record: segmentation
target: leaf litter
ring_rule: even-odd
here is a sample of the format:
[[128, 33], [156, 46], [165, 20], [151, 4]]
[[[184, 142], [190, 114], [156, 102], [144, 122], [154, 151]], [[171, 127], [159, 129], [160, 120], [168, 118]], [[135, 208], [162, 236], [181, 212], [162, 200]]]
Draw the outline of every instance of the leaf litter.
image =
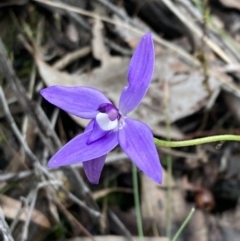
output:
[[[168, 1], [144, 3], [140, 0], [138, 5], [133, 1], [110, 1], [104, 0], [90, 1], [89, 5], [84, 0], [80, 5], [73, 1], [62, 1], [68, 5], [72, 5], [92, 13], [96, 18], [92, 19], [73, 13], [69, 9], [60, 11], [54, 6], [49, 7], [44, 0], [36, 2], [21, 1], [18, 12], [15, 8], [16, 1], [11, 1], [8, 7], [13, 14], [4, 13], [5, 8], [1, 5], [0, 11], [3, 16], [0, 26], [4, 26], [4, 30], [0, 35], [3, 40], [17, 74], [26, 90], [33, 83], [33, 90], [29, 93], [31, 103], [40, 103], [38, 92], [44, 85], [49, 86], [59, 84], [67, 86], [91, 86], [99, 89], [116, 104], [123, 86], [126, 86], [126, 75], [130, 57], [141, 36], [136, 32], [146, 29], [158, 34], [156, 38], [155, 58], [155, 70], [152, 83], [147, 94], [142, 103], [131, 116], [149, 124], [155, 136], [180, 140], [190, 137], [207, 136], [211, 134], [226, 133], [239, 134], [239, 36], [239, 28], [237, 24], [239, 17], [239, 9], [237, 1], [214, 0], [202, 6], [201, 1], [178, 1], [171, 5]], [[142, 216], [149, 235], [154, 236], [148, 240], [167, 240], [168, 216], [171, 215], [171, 231], [172, 235], [176, 232], [194, 205], [198, 208], [178, 240], [237, 240], [240, 231], [238, 223], [239, 215], [239, 143], [224, 143], [220, 145], [212, 144], [175, 150], [162, 150], [161, 155], [162, 162], [166, 167], [165, 156], [171, 154], [173, 161], [172, 175], [165, 173], [165, 181], [161, 187], [140, 174]], [[37, 198], [39, 204], [33, 209], [30, 222], [37, 225], [33, 230], [26, 225], [29, 221], [26, 216], [21, 216], [18, 225], [13, 233], [14, 237], [22, 237], [23, 230], [28, 230], [29, 240], [126, 240], [114, 234], [129, 236], [128, 230], [136, 236], [136, 225], [134, 211], [130, 165], [117, 148], [110, 156], [111, 162], [104, 170], [103, 176], [99, 187], [88, 186], [80, 168], [76, 165], [75, 180], [67, 180], [61, 169], [56, 173], [45, 173], [44, 178], [63, 181], [64, 190], [56, 192], [54, 186], [45, 189]], [[1, 207], [6, 218], [12, 223], [21, 205], [20, 196], [25, 196], [41, 179], [25, 153], [4, 121], [4, 113], [1, 108], [1, 126], [3, 154], [3, 161], [7, 167], [0, 167], [3, 180], [10, 184], [19, 180], [19, 184], [26, 188], [25, 192], [13, 186], [2, 195]], [[14, 119], [26, 137], [26, 142], [44, 166], [50, 156], [48, 147], [36, 124], [26, 122], [27, 112], [18, 101], [18, 96], [12, 101], [13, 92], [10, 85], [5, 80], [7, 71], [2, 69], [0, 79]], [[54, 130], [63, 143], [80, 132], [87, 122], [72, 116], [74, 122], [62, 112], [51, 115], [53, 108], [45, 103], [41, 105], [52, 122]], [[26, 53], [21, 42], [17, 41], [17, 32], [23, 34], [35, 62]], [[112, 210], [127, 229], [121, 229], [118, 222], [111, 220], [107, 211]], [[104, 233], [98, 225], [97, 214], [102, 211], [106, 228]], [[11, 33], [6, 31], [8, 24], [5, 19], [15, 19], [16, 30]], [[114, 25], [100, 21], [97, 17], [99, 13], [119, 23]], [[27, 185], [24, 179], [25, 171], [29, 169], [35, 180]], [[170, 211], [168, 209], [169, 199], [167, 191], [170, 187], [172, 191]], [[32, 17], [34, 14], [44, 21], [43, 27]], [[209, 197], [213, 199], [214, 206], [205, 206]], [[42, 237], [38, 235], [41, 226], [46, 228]], [[53, 201], [55, 197], [63, 204], [61, 208]], [[123, 29], [121, 23], [129, 23], [130, 29]], [[43, 33], [40, 41], [36, 39], [36, 33]], [[166, 132], [166, 122], [170, 123], [170, 132]], [[90, 231], [95, 236], [83, 238], [81, 234], [88, 236]], [[37, 65], [29, 71], [29, 63]], [[35, 78], [31, 83], [29, 72]], [[78, 229], [82, 223], [83, 227], [80, 234]], [[210, 14], [210, 18], [205, 18], [203, 14]], [[160, 38], [164, 45], [158, 45]], [[172, 180], [168, 186], [166, 179]], [[67, 224], [66, 228], [58, 223]], [[56, 225], [53, 229], [49, 223]], [[46, 215], [45, 209], [50, 210]], [[168, 111], [166, 116], [166, 104]]]

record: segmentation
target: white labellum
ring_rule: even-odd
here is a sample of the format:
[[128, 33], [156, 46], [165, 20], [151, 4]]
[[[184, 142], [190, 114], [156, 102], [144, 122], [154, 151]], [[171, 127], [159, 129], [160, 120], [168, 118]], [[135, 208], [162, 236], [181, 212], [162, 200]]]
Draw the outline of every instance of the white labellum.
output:
[[108, 114], [104, 113], [98, 113], [96, 117], [96, 120], [101, 129], [105, 131], [113, 130], [117, 128], [118, 124], [118, 120], [117, 118], [113, 121], [110, 120], [108, 116]]

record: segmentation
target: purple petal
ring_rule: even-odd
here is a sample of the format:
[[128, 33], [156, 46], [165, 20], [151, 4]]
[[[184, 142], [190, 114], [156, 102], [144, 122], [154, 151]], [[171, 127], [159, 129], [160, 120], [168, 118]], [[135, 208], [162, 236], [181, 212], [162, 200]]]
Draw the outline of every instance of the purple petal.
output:
[[104, 137], [93, 143], [89, 145], [86, 144], [87, 141], [89, 137], [91, 130], [87, 131], [82, 134], [77, 136], [69, 142], [56, 153], [50, 160], [48, 164], [49, 169], [50, 168], [68, 165], [79, 163], [97, 158], [102, 156], [106, 154], [112, 150], [114, 148], [115, 148], [118, 143], [118, 139], [117, 132], [111, 132], [109, 133]]
[[89, 181], [90, 182], [94, 184], [98, 184], [99, 182], [100, 177], [104, 164], [107, 154], [103, 156], [99, 157], [95, 159], [89, 161], [83, 162], [83, 167], [86, 175]]
[[162, 169], [157, 151], [153, 140], [153, 136], [151, 130], [147, 125], [143, 123], [129, 118], [126, 118], [122, 121], [126, 121], [125, 122], [122, 129], [119, 129], [119, 143], [123, 150], [138, 167], [141, 170], [149, 177], [158, 183], [162, 183]]
[[147, 91], [152, 78], [153, 73], [154, 69], [154, 56], [155, 58], [154, 50], [154, 46], [151, 34], [146, 34], [142, 38], [135, 51], [130, 62], [128, 73], [128, 86], [124, 87], [120, 98], [119, 105], [119, 110], [125, 115], [133, 110], [138, 106], [142, 99], [145, 95]]
[[82, 118], [90, 119], [95, 117], [98, 112], [97, 110], [99, 106], [103, 103], [111, 103], [104, 94], [97, 90], [93, 88], [85, 87], [74, 87], [56, 86], [52, 86], [41, 90], [41, 95], [47, 100], [51, 103], [71, 114], [75, 115]]

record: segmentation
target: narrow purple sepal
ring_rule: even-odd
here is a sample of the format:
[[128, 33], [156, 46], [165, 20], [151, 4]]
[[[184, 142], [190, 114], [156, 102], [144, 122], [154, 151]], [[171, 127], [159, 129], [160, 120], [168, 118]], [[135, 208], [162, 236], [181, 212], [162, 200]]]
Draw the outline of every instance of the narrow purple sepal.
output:
[[105, 155], [100, 157], [99, 157], [95, 159], [89, 161], [83, 162], [83, 167], [86, 175], [90, 183], [91, 182], [93, 184], [98, 184], [99, 182], [100, 177], [105, 161], [107, 155]]
[[[94, 125], [95, 119], [92, 119], [87, 125], [84, 130], [84, 132], [90, 131], [92, 130]], [[90, 133], [91, 132], [89, 132], [89, 133]]]
[[88, 138], [91, 130], [84, 132], [84, 133], [77, 136], [60, 149], [50, 160], [48, 163], [48, 167], [51, 168], [79, 163], [97, 158], [106, 154], [109, 152], [118, 145], [118, 137], [117, 132], [112, 132], [108, 133], [105, 137], [100, 139], [89, 145], [87, 143]]
[[93, 128], [91, 132], [87, 141], [87, 144], [90, 144], [101, 138], [102, 138], [109, 133], [109, 131], [105, 131], [101, 129], [96, 120], [94, 120], [93, 124]]
[[150, 178], [158, 183], [162, 183], [162, 169], [156, 147], [153, 141], [153, 137], [152, 133], [150, 129], [147, 125], [143, 123], [129, 118], [125, 118], [123, 126], [119, 131], [119, 143], [123, 150], [138, 167], [141, 170]]
[[105, 95], [101, 92], [93, 88], [85, 87], [75, 87], [55, 86], [51, 86], [40, 91], [41, 95], [47, 100], [51, 103], [71, 114], [75, 115], [82, 118], [90, 119], [95, 117], [98, 112], [97, 110], [99, 106], [103, 103], [111, 103]]
[[130, 62], [128, 73], [128, 86], [124, 87], [120, 98], [119, 105], [119, 110], [125, 115], [135, 109], [139, 104], [145, 95], [147, 91], [153, 75], [154, 67], [154, 59], [155, 57], [153, 40], [151, 34], [149, 33], [144, 35], [137, 47], [134, 53]]

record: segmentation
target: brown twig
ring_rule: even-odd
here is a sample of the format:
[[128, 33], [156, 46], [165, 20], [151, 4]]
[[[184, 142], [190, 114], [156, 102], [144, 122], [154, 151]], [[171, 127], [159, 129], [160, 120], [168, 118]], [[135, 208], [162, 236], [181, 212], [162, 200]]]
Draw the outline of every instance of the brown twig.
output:
[[13, 181], [19, 181], [23, 179], [27, 178], [34, 174], [34, 172], [29, 170], [25, 171], [24, 171], [17, 173], [4, 173], [0, 175], [0, 182]]
[[[107, 17], [98, 15], [89, 11], [84, 10], [76, 7], [72, 7], [66, 4], [53, 2], [48, 0], [31, 0], [37, 2], [38, 2], [62, 9], [65, 9], [71, 12], [78, 13], [82, 15], [87, 16], [93, 18], [99, 19], [102, 21], [112, 24], [117, 25], [130, 30], [140, 35], [144, 35], [145, 33], [150, 31], [150, 29], [148, 28], [144, 29], [133, 26], [128, 23], [124, 23], [116, 21], [113, 20]], [[157, 35], [153, 33], [153, 38], [155, 42], [163, 46], [168, 48], [173, 51], [177, 53], [187, 60], [191, 62], [194, 66], [199, 66], [199, 64], [198, 60], [180, 48], [161, 38]]]
[[[18, 97], [20, 103], [30, 116], [34, 119], [36, 124], [39, 129], [39, 134], [42, 138], [43, 141], [46, 140], [45, 136], [52, 137], [50, 142], [44, 142], [47, 147], [52, 146], [53, 148], [49, 149], [50, 153], [52, 154], [58, 150], [61, 146], [60, 141], [46, 116], [41, 107], [37, 104], [33, 105], [33, 103], [27, 96], [26, 92], [24, 88], [21, 84], [14, 71], [10, 62], [7, 58], [5, 53], [1, 39], [0, 40], [0, 64], [2, 68], [3, 72], [8, 81], [12, 86]], [[82, 193], [87, 193], [88, 188], [84, 182], [83, 182], [81, 177], [79, 173], [71, 167], [65, 167], [63, 169], [70, 181], [73, 186], [77, 184], [78, 188], [76, 188], [76, 193], [80, 195], [78, 195], [80, 198]], [[68, 196], [81, 206], [87, 210], [93, 216], [98, 217], [100, 213], [89, 208], [77, 197], [69, 193]], [[96, 208], [97, 206], [96, 202], [87, 194], [89, 202]], [[29, 51], [32, 51], [32, 48], [22, 36], [21, 40], [25, 43], [25, 46], [28, 45]], [[45, 175], [49, 173], [40, 165], [37, 166]], [[39, 121], [41, 124], [40, 126], [38, 125]], [[34, 159], [37, 161], [37, 158]]]
[[93, 237], [83, 225], [68, 211], [59, 201], [55, 199], [54, 202], [61, 211], [66, 215], [69, 220], [70, 221], [76, 225], [82, 232], [84, 235], [88, 236], [91, 240], [95, 241], [94, 237]]
[[35, 123], [38, 128], [38, 132], [43, 142], [49, 149], [52, 154], [56, 151], [61, 144], [59, 142], [56, 134], [51, 127], [47, 118], [40, 106], [34, 103], [28, 98], [27, 93], [25, 89], [16, 75], [14, 70], [9, 60], [6, 55], [3, 43], [0, 37], [0, 68], [4, 77], [5, 77], [10, 84], [22, 107], [25, 112], [31, 117], [30, 119]]
[[232, 60], [223, 52], [221, 48], [215, 44], [212, 40], [207, 37], [203, 35], [202, 31], [192, 22], [187, 19], [179, 10], [174, 4], [172, 1], [168, 0], [161, 0], [179, 19], [183, 24], [191, 30], [192, 30], [194, 34], [195, 34], [200, 38], [202, 38], [205, 43], [223, 60], [227, 63], [229, 64], [232, 63]]
[[45, 187], [49, 185], [53, 186], [54, 185], [62, 185], [62, 183], [58, 181], [51, 182], [47, 181], [48, 182], [43, 182], [39, 183], [35, 189], [29, 194], [31, 200], [31, 204], [28, 212], [26, 220], [24, 224], [23, 229], [21, 240], [22, 241], [26, 241], [28, 237], [29, 226], [31, 218], [36, 202], [38, 193], [40, 189]]
[[12, 129], [12, 130], [23, 147], [25, 151], [31, 160], [35, 163], [39, 162], [38, 161], [37, 157], [34, 154], [30, 149], [26, 142], [25, 141], [14, 120], [11, 114], [5, 97], [4, 93], [2, 89], [2, 87], [0, 87], [0, 98], [5, 114], [9, 124]]
[[69, 53], [59, 60], [53, 65], [53, 68], [55, 68], [59, 70], [63, 69], [68, 65], [74, 61], [80, 58], [85, 56], [91, 52], [91, 47], [89, 46], [87, 46], [80, 49], [78, 49], [70, 53]]
[[119, 230], [122, 234], [126, 236], [126, 238], [130, 241], [134, 241], [134, 240], [130, 232], [129, 231], [117, 216], [114, 212], [110, 211], [109, 212], [108, 211], [110, 220], [118, 226]]
[[65, 188], [61, 187], [60, 188], [66, 195], [66, 196], [77, 204], [83, 209], [89, 213], [91, 217], [98, 220], [100, 218], [101, 214], [99, 211], [94, 210], [90, 208], [83, 202], [79, 199], [73, 194], [66, 190]]
[[[2, 103], [6, 116], [10, 125], [13, 130], [13, 131], [21, 144], [29, 157], [34, 163], [39, 163], [37, 158], [32, 152], [25, 141], [21, 134], [9, 110], [5, 96], [1, 87], [0, 88], [0, 99]], [[80, 200], [74, 195], [71, 193], [67, 191], [62, 187], [61, 188], [67, 195], [67, 196], [84, 209], [92, 216], [96, 217], [97, 219], [100, 215], [100, 213], [91, 209], [88, 207]], [[38, 166], [46, 175], [47, 171], [44, 168], [39, 165]], [[27, 234], [24, 234], [24, 239], [26, 235]]]

